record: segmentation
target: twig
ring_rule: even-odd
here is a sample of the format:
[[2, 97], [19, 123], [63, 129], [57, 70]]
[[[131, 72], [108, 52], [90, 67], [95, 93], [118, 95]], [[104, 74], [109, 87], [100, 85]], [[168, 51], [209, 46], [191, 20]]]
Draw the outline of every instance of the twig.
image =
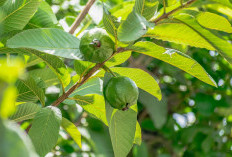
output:
[[115, 53], [109, 58], [103, 62], [102, 63], [98, 63], [84, 76], [80, 82], [78, 82], [74, 85], [65, 93], [58, 98], [52, 105], [53, 106], [57, 106], [61, 103], [66, 99], [67, 99], [69, 95], [73, 93], [76, 89], [85, 83], [95, 72], [104, 66], [105, 62], [109, 60], [115, 55], [118, 53], [120, 53], [126, 51], [126, 49], [124, 49], [121, 47], [119, 47]]
[[167, 1], [163, 0], [163, 4], [164, 14], [166, 14], [166, 2]]
[[169, 17], [169, 16], [183, 8], [184, 8], [190, 5], [196, 1], [197, 0], [192, 0], [188, 1], [188, 2], [184, 4], [169, 12], [165, 14], [164, 14], [158, 18], [153, 21], [154, 23], [158, 23], [160, 21]]
[[71, 27], [70, 31], [68, 32], [71, 34], [73, 34], [78, 26], [79, 26], [82, 21], [85, 17], [89, 11], [89, 10], [96, 0], [89, 0], [85, 7], [84, 8], [78, 16], [75, 21]]

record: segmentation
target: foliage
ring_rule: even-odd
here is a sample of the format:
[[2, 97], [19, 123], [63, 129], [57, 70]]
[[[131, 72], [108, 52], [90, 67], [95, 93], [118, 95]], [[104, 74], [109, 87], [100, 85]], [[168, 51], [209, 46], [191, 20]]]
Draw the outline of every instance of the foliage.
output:
[[[97, 1], [91, 6], [86, 0], [75, 1], [47, 0], [2, 0], [0, 4], [0, 137], [0, 156], [8, 157], [15, 156], [31, 157], [42, 156], [114, 156], [118, 157], [131, 156], [137, 157], [156, 156], [162, 157], [177, 156], [191, 157], [198, 156], [231, 156], [232, 148], [232, 108], [231, 103], [232, 87], [232, 52], [232, 25], [232, 2], [228, 0], [139, 0], [126, 1], [121, 0]], [[126, 111], [115, 109], [105, 100], [103, 91], [110, 79], [116, 76], [126, 76], [135, 82], [139, 89], [139, 97], [137, 103], [133, 105]], [[84, 60], [84, 54], [80, 50], [80, 40], [84, 32], [94, 28], [100, 28], [105, 29], [114, 44], [115, 52], [104, 61], [94, 63]], [[67, 33], [71, 28], [75, 30], [74, 34]], [[87, 17], [77, 16], [88, 12]], [[77, 29], [74, 24], [79, 21]], [[89, 6], [91, 10], [85, 10]], [[84, 5], [89, 5], [85, 9]]]

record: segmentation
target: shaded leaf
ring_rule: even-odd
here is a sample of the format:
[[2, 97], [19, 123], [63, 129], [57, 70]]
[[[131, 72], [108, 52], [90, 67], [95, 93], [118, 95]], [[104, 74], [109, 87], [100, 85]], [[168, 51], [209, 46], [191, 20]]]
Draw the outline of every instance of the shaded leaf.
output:
[[43, 108], [38, 112], [36, 114], [34, 119], [32, 123], [32, 126], [28, 133], [34, 145], [37, 152], [40, 156], [45, 156], [56, 144], [58, 139], [60, 126], [61, 124], [62, 117], [61, 112], [58, 108], [50, 106], [49, 107]]
[[16, 30], [22, 30], [26, 25], [29, 21], [32, 16], [36, 11], [38, 7], [40, 4], [41, 0], [16, 0], [18, 1], [12, 0], [7, 0], [1, 8], [3, 13], [3, 17], [1, 18], [0, 22], [3, 28], [2, 29], [4, 30], [1, 30], [0, 34], [5, 33]]
[[35, 115], [40, 109], [41, 108], [38, 104], [32, 103], [24, 103], [26, 104], [21, 104], [16, 107], [16, 112], [9, 118], [12, 120], [16, 122], [25, 121], [23, 120], [33, 119]]
[[32, 77], [27, 77], [29, 78], [25, 79], [26, 80], [21, 79], [16, 82], [16, 86], [18, 90], [18, 95], [17, 101], [22, 102], [34, 102], [38, 100], [40, 100], [41, 103], [44, 107], [45, 103], [45, 98], [44, 91], [37, 85], [35, 81]]

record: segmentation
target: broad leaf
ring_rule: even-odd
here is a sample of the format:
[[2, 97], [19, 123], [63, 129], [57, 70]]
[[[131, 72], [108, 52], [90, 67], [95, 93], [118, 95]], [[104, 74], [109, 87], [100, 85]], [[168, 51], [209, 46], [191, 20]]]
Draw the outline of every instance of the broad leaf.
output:
[[206, 28], [214, 29], [216, 30], [223, 31], [228, 33], [232, 33], [232, 27], [229, 21], [225, 18], [216, 14], [208, 12], [202, 12], [197, 15], [197, 20], [200, 25]]
[[103, 20], [104, 26], [107, 32], [113, 36], [116, 42], [117, 40], [117, 29], [120, 23], [118, 22], [116, 17], [112, 16], [110, 12], [104, 7], [106, 6], [103, 6]]
[[131, 55], [131, 51], [126, 51], [128, 52], [119, 53], [117, 54], [112, 58], [105, 63], [106, 66], [111, 67], [122, 64], [123, 63], [127, 60], [128, 60]]
[[125, 21], [119, 26], [118, 31], [118, 38], [120, 41], [127, 42], [136, 40], [146, 33], [148, 28], [149, 24], [144, 17], [134, 11], [130, 13]]
[[60, 126], [61, 124], [62, 117], [61, 112], [58, 108], [50, 106], [50, 107], [43, 108], [36, 114], [34, 119], [32, 123], [32, 126], [28, 134], [29, 134], [30, 137], [34, 145], [37, 152], [40, 156], [45, 156], [56, 144], [58, 139]]
[[0, 7], [4, 4], [7, 0], [1, 0], [0, 3]]
[[134, 3], [134, 1], [127, 1], [125, 2], [124, 0], [124, 2], [115, 7], [116, 8], [111, 9], [111, 11], [112, 15], [120, 19], [121, 20], [125, 20], [129, 14], [133, 11]]
[[45, 98], [44, 91], [37, 85], [35, 81], [32, 77], [27, 77], [29, 78], [25, 79], [26, 80], [21, 79], [16, 82], [16, 86], [18, 90], [18, 95], [17, 101], [22, 102], [36, 102], [38, 99], [44, 107], [45, 103]]
[[136, 12], [144, 17], [148, 20], [150, 20], [154, 15], [158, 7], [159, 2], [156, 0], [136, 0], [135, 3], [134, 9], [135, 11]]
[[57, 20], [55, 15], [52, 10], [52, 9], [48, 3], [44, 1], [43, 0], [40, 4], [38, 9], [34, 16], [33, 16], [27, 25], [26, 28], [46, 28], [53, 27], [56, 23], [57, 25]]
[[32, 28], [46, 28], [53, 27], [56, 23], [57, 25], [57, 21], [56, 17], [48, 3], [44, 1], [42, 1], [39, 6], [37, 12], [35, 14], [29, 22], [26, 27], [31, 29]]
[[93, 94], [84, 96], [77, 95], [72, 98], [74, 100], [86, 111], [95, 118], [96, 118], [102, 121], [104, 124], [108, 125], [106, 118], [106, 113], [105, 106], [104, 97], [96, 94]]
[[161, 101], [159, 101], [154, 97], [148, 93], [142, 90], [140, 90], [139, 100], [138, 101], [144, 105], [146, 109], [146, 110], [149, 114], [153, 122], [155, 127], [158, 129], [162, 128], [165, 123], [167, 119], [167, 104], [163, 98]]
[[41, 108], [38, 104], [32, 103], [24, 103], [26, 104], [21, 104], [16, 107], [16, 112], [9, 118], [12, 120], [16, 122], [25, 121], [23, 120], [33, 119], [35, 115], [40, 109]]
[[79, 47], [79, 43], [80, 43], [79, 39], [66, 32], [62, 30], [53, 28], [46, 28], [42, 29], [38, 28], [39, 29], [34, 29], [26, 30], [20, 33], [19, 33], [7, 41], [7, 47], [14, 48], [30, 48], [45, 52], [46, 53], [61, 57], [80, 60], [82, 58], [82, 54], [80, 52]]
[[232, 55], [231, 50], [232, 52], [232, 46], [229, 42], [218, 37], [209, 31], [200, 26], [197, 22], [195, 18], [191, 15], [186, 14], [182, 14], [182, 15], [175, 16], [176, 20], [177, 19], [190, 28], [199, 34], [203, 38], [215, 49], [231, 64], [232, 64]]
[[36, 11], [38, 7], [40, 4], [41, 0], [7, 0], [1, 8], [3, 13], [3, 17], [0, 20], [0, 22], [3, 28], [2, 29], [4, 30], [1, 30], [0, 34], [5, 33], [16, 30], [22, 30], [26, 25], [29, 21], [30, 19]]
[[[177, 0], [159, 0], [160, 3], [164, 6], [165, 5], [167, 8], [167, 6], [171, 6], [177, 3]], [[164, 4], [164, 3], [165, 3], [165, 4]]]
[[45, 68], [41, 69], [37, 69], [30, 71], [29, 70], [29, 74], [31, 77], [38, 78], [42, 79], [46, 86], [47, 87], [58, 84], [59, 83], [59, 79], [58, 78], [53, 71], [49, 68]]
[[66, 119], [67, 118], [62, 117], [62, 121], [61, 125], [65, 130], [73, 139], [78, 145], [80, 148], [82, 147], [81, 142], [81, 134], [77, 128], [73, 123]]
[[74, 62], [74, 68], [76, 72], [79, 76], [83, 76], [96, 64], [91, 62], [86, 61], [76, 60]]
[[214, 50], [214, 46], [213, 48], [204, 38], [192, 29], [184, 24], [177, 21], [175, 21], [167, 20], [163, 22], [156, 25], [157, 26], [153, 29], [149, 29], [145, 36], [157, 39], [162, 39], [160, 40], [174, 42], [179, 44], [188, 45], [201, 48], [205, 48], [210, 50]]
[[127, 156], [127, 155], [132, 147], [136, 130], [137, 114], [134, 110], [130, 109], [128, 111], [124, 111], [118, 110], [113, 114], [110, 121], [108, 121], [109, 125], [109, 130], [114, 151], [115, 157], [122, 157]]
[[132, 68], [114, 67], [116, 68], [111, 68], [112, 71], [117, 73], [123, 76], [126, 76], [130, 78], [135, 82], [138, 87], [146, 91], [156, 97], [157, 97], [160, 101], [162, 97], [161, 92], [161, 91], [158, 84], [154, 78], [144, 71], [140, 69]]
[[138, 42], [131, 48], [135, 51], [158, 59], [168, 63], [181, 69], [194, 76], [200, 80], [204, 82], [213, 86], [217, 86], [217, 85], [213, 79], [211, 77], [198, 62], [188, 56], [187, 55], [176, 50], [170, 49], [166, 50], [166, 49], [151, 42]]

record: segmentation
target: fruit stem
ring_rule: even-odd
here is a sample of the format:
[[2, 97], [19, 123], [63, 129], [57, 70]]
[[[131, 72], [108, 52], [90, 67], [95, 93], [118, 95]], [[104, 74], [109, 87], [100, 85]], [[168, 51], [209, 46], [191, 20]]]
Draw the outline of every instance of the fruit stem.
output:
[[117, 77], [113, 71], [108, 67], [107, 67], [105, 64], [102, 68], [107, 72], [111, 73], [114, 77]]

